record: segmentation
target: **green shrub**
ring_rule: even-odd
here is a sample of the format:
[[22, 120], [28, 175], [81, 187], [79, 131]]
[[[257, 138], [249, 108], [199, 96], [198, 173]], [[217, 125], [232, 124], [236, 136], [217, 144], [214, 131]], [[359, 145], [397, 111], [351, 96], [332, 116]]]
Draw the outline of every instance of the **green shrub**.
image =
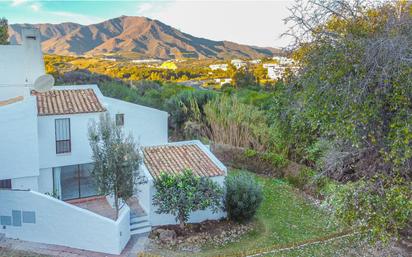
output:
[[246, 149], [244, 152], [244, 156], [248, 158], [250, 158], [255, 157], [258, 153], [256, 150], [252, 149]]
[[240, 173], [240, 174], [228, 176], [225, 182], [226, 187], [225, 206], [225, 210], [228, 214], [228, 218], [235, 221], [241, 222], [250, 220], [255, 214], [263, 199], [262, 187], [258, 183], [253, 176], [244, 173]]
[[163, 173], [154, 181], [154, 185], [156, 192], [153, 197], [153, 203], [157, 208], [155, 213], [162, 214], [170, 214], [176, 217], [176, 221], [179, 221], [181, 229], [185, 224], [189, 219], [189, 215], [193, 212], [199, 210], [203, 210], [210, 208], [214, 213], [221, 209], [221, 202], [223, 194], [222, 188], [214, 181], [207, 177], [203, 177], [195, 176], [191, 170], [186, 170], [176, 174], [171, 174]]
[[270, 152], [266, 152], [262, 154], [261, 158], [264, 160], [268, 161], [273, 165], [278, 168], [281, 168], [286, 166], [288, 162], [286, 158], [282, 155], [276, 153]]
[[289, 175], [285, 178], [289, 181], [288, 182], [294, 186], [302, 189], [305, 186], [313, 181], [313, 178], [316, 174], [317, 173], [313, 170], [309, 168], [305, 167], [305, 168], [300, 169], [297, 175]]

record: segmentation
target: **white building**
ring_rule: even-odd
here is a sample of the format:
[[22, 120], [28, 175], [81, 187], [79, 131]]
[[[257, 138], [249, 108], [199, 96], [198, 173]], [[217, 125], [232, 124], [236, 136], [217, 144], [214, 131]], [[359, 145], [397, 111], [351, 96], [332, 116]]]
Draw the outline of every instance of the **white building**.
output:
[[273, 80], [277, 80], [281, 78], [282, 78], [283, 74], [285, 73], [286, 67], [278, 65], [279, 64], [273, 64], [271, 65], [266, 65], [267, 73], [268, 77]]
[[156, 59], [136, 59], [131, 61], [132, 63], [141, 64], [157, 63], [162, 63], [162, 60]]
[[209, 68], [212, 70], [220, 70], [227, 71], [228, 67], [228, 64], [211, 64], [213, 65], [209, 65]]
[[[156, 214], [156, 207], [152, 205], [152, 197], [154, 193], [153, 180], [161, 172], [178, 172], [187, 168], [192, 169], [196, 175], [210, 177], [222, 185], [227, 172], [225, 166], [199, 141], [168, 143], [168, 114], [162, 111], [103, 96], [96, 85], [68, 86], [60, 86], [43, 93], [35, 92], [32, 87], [35, 79], [45, 73], [39, 33], [35, 30], [22, 30], [23, 40], [22, 45], [8, 45], [0, 46], [0, 219], [0, 233], [10, 238], [60, 245], [113, 254], [120, 254], [132, 235], [149, 231], [152, 226], [177, 223], [173, 216]], [[111, 196], [99, 196], [90, 174], [93, 164], [88, 138], [88, 127], [91, 122], [107, 111], [113, 116], [118, 126], [122, 126], [126, 133], [131, 133], [141, 146], [144, 162], [141, 168], [149, 183], [137, 186], [135, 196], [121, 208], [117, 221], [114, 217]], [[225, 212], [213, 213], [209, 210], [192, 213], [189, 222], [196, 222], [224, 217]]]
[[274, 56], [272, 59], [277, 61], [280, 65], [293, 65], [294, 63], [294, 61], [290, 58], [285, 57], [281, 56]]
[[231, 78], [223, 78], [219, 79], [215, 79], [215, 83], [220, 84], [221, 86], [225, 84], [229, 84], [233, 81], [232, 80]]
[[231, 59], [231, 64], [235, 66], [237, 68], [235, 69], [239, 69], [243, 67], [246, 67], [247, 63], [242, 60], [238, 59], [233, 59], [232, 61]]
[[254, 60], [250, 60], [249, 63], [254, 64], [259, 64], [263, 61], [260, 59], [252, 59]]

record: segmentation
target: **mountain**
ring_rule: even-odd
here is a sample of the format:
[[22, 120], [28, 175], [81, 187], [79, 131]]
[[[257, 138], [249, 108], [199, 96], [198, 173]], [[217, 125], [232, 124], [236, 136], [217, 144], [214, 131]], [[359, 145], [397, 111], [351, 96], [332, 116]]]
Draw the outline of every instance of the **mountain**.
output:
[[181, 58], [196, 58], [200, 59], [213, 58], [218, 58], [222, 59], [231, 58], [253, 58], [270, 57], [281, 52], [279, 49], [243, 45], [227, 41], [215, 41], [196, 37], [180, 31], [157, 20], [153, 20], [145, 17], [125, 16], [117, 17], [97, 24], [88, 25], [84, 25], [73, 23], [49, 24], [13, 24], [9, 26], [10, 43], [21, 43], [21, 37], [20, 32], [23, 27], [34, 27], [39, 29], [42, 37], [42, 47], [44, 52], [62, 55], [96, 55], [112, 53], [133, 53], [138, 56], [144, 58], [158, 58], [162, 59]]

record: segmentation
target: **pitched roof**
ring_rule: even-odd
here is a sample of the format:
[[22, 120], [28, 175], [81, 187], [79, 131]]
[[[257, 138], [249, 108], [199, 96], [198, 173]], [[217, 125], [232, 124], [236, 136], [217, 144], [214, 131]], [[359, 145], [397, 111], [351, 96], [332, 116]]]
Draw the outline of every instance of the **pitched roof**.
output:
[[51, 90], [46, 92], [40, 93], [32, 90], [32, 95], [35, 95], [37, 99], [37, 107], [39, 116], [53, 115], [74, 114], [83, 113], [102, 112], [106, 110], [101, 104], [98, 99], [93, 89], [68, 89], [64, 90]]
[[144, 162], [152, 177], [159, 177], [162, 172], [175, 174], [180, 173], [186, 169], [189, 169], [196, 175], [204, 177], [211, 177], [224, 175], [224, 171], [218, 167], [202, 149], [197, 144], [187, 144], [183, 145], [164, 145], [160, 146], [146, 147], [143, 149], [144, 157]]

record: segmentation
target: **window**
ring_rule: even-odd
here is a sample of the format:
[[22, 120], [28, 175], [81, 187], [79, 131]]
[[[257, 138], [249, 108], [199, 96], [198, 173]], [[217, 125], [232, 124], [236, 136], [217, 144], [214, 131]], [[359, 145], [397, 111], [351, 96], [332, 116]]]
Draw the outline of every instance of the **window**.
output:
[[66, 118], [62, 119], [56, 119], [55, 122], [55, 128], [56, 148], [56, 154], [65, 153], [70, 153], [71, 151], [70, 126], [70, 120], [69, 118]]
[[94, 166], [92, 162], [87, 164], [83, 164], [58, 167], [53, 168], [53, 191], [59, 199], [65, 200], [69, 200], [89, 197], [96, 196], [98, 192], [94, 178], [91, 175]]
[[124, 124], [124, 114], [116, 114], [115, 121], [116, 119], [116, 125], [119, 126], [123, 126]]
[[0, 189], [11, 189], [11, 179], [7, 179], [5, 180], [0, 180]]

